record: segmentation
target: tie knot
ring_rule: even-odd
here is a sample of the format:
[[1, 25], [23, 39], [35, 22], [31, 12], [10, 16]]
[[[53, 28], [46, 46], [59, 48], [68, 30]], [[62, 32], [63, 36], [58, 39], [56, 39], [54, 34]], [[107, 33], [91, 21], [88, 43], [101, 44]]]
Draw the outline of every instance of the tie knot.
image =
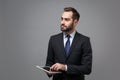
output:
[[66, 35], [67, 38], [69, 39], [71, 36], [70, 35]]

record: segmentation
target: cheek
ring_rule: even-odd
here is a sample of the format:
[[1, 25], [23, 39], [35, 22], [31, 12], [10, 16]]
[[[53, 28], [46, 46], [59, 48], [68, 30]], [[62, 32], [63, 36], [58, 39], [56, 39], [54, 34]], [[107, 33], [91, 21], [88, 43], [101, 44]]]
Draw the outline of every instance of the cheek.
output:
[[65, 23], [67, 26], [71, 25], [71, 22], [67, 22]]
[[67, 27], [71, 25], [73, 23], [69, 21], [67, 22], [62, 23], [61, 21], [61, 25], [63, 25]]
[[68, 23], [65, 25], [70, 26], [71, 26], [72, 23]]

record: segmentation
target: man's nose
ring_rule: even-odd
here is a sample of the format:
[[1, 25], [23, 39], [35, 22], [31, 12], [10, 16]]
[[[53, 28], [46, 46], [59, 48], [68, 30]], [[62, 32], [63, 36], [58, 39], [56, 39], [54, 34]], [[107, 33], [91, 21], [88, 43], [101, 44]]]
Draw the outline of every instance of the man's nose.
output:
[[61, 20], [61, 24], [64, 24], [66, 22], [63, 20]]

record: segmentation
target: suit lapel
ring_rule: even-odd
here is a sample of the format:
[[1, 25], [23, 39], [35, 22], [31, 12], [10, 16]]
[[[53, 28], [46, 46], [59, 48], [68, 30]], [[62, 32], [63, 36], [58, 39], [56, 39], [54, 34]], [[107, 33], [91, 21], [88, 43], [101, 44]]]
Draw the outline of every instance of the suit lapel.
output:
[[65, 58], [66, 57], [67, 59], [65, 52], [63, 39], [63, 33], [61, 33], [59, 39], [58, 38], [59, 42], [59, 45], [61, 49], [61, 54], [63, 54]]

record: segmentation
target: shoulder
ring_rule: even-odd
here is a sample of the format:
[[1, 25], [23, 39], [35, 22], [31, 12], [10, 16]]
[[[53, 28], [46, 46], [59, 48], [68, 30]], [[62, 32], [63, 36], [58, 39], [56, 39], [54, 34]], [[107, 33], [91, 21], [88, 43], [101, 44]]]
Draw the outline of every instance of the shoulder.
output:
[[52, 35], [50, 36], [50, 40], [57, 40], [62, 38], [63, 37], [63, 33], [57, 33], [59, 34]]
[[52, 35], [49, 37], [53, 38], [57, 38], [63, 36], [63, 33], [57, 33], [59, 34]]
[[76, 35], [76, 39], [80, 42], [85, 46], [87, 45], [88, 46], [92, 45], [91, 44], [90, 37], [89, 37], [77, 32]]
[[88, 39], [91, 38], [78, 32], [76, 32], [75, 36], [80, 38], [81, 39]]

